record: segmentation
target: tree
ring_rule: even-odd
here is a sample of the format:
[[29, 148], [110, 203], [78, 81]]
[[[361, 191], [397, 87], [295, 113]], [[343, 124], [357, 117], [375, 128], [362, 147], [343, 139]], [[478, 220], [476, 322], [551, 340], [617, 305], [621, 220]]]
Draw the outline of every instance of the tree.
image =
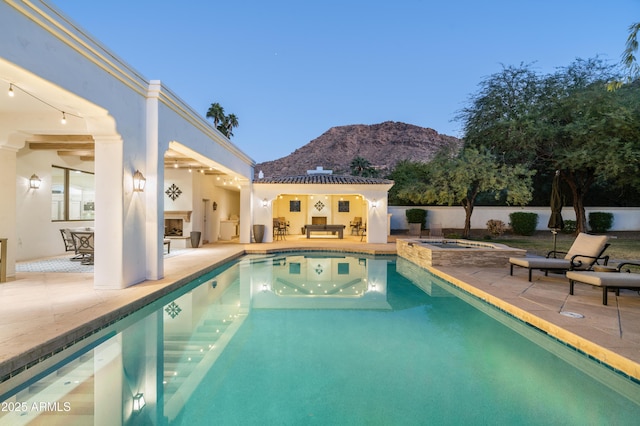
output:
[[[585, 196], [596, 182], [622, 183], [629, 175], [637, 176], [640, 133], [640, 114], [637, 85], [628, 85], [625, 90], [607, 91], [607, 82], [617, 78], [614, 67], [597, 59], [579, 60], [544, 77], [526, 70], [516, 73], [507, 68], [482, 82], [481, 89], [461, 115], [465, 122], [465, 143], [469, 146], [480, 146], [484, 140], [495, 156], [503, 156], [508, 163], [516, 163], [548, 172], [561, 169], [561, 176], [570, 189], [579, 232], [586, 232]], [[532, 90], [519, 97], [523, 86]], [[498, 105], [502, 111], [495, 112]]]
[[355, 176], [372, 177], [377, 177], [378, 173], [368, 160], [359, 156], [357, 156], [351, 161], [350, 165], [351, 175]]
[[[635, 55], [638, 49], [638, 42], [637, 37], [640, 30], [640, 22], [637, 22], [630, 25], [629, 30], [629, 34], [626, 42], [626, 46], [622, 56], [622, 65], [627, 71], [627, 76], [626, 81], [629, 83], [640, 76], [640, 64], [639, 66]], [[624, 80], [620, 79], [614, 79], [609, 82], [607, 86], [608, 90], [615, 90], [620, 88], [624, 84]]]
[[206, 114], [206, 118], [212, 118], [214, 123], [214, 127], [218, 128], [219, 124], [225, 120], [224, 108], [218, 103], [212, 103]]
[[230, 114], [226, 117], [226, 121], [225, 123], [227, 128], [228, 134], [229, 137], [233, 136], [232, 129], [238, 127], [239, 125], [238, 120], [235, 114]]
[[493, 74], [480, 82], [478, 92], [470, 97], [469, 106], [463, 109], [455, 119], [463, 122], [464, 140], [466, 145], [477, 147], [483, 146], [489, 148], [496, 156], [500, 156], [505, 162], [533, 163], [535, 158], [535, 142], [530, 137], [536, 125], [530, 114], [532, 109], [538, 104], [541, 91], [540, 87], [542, 83], [535, 72], [531, 69], [531, 65], [520, 64], [520, 66], [504, 66], [501, 72]]
[[409, 199], [417, 203], [431, 203], [452, 205], [461, 204], [465, 210], [465, 221], [463, 233], [463, 237], [469, 237], [471, 226], [471, 219], [477, 195], [484, 192], [491, 192], [497, 198], [505, 193], [507, 204], [525, 205], [531, 198], [531, 176], [536, 172], [521, 165], [510, 166], [498, 160], [487, 150], [482, 148], [478, 149], [469, 147], [464, 149], [456, 156], [452, 156], [449, 150], [440, 151], [431, 162], [425, 165], [426, 169], [425, 178], [405, 189], [400, 191], [400, 197]]
[[225, 115], [223, 107], [218, 103], [212, 103], [207, 112], [206, 115], [207, 118], [212, 118], [214, 123], [214, 127], [224, 135], [228, 138], [233, 136], [232, 129], [239, 126], [237, 115], [233, 114]]
[[428, 177], [428, 164], [421, 162], [415, 162], [407, 160], [402, 160], [396, 164], [396, 165], [389, 175], [388, 178], [394, 181], [394, 184], [390, 190], [388, 196], [390, 205], [413, 205], [415, 203], [409, 199], [401, 197], [401, 195], [405, 189], [411, 188], [416, 182], [425, 181]]

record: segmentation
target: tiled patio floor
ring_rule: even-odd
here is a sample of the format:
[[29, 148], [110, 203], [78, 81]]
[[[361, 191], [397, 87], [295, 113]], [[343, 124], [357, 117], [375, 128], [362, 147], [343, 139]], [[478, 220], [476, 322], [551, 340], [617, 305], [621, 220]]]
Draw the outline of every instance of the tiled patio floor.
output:
[[[82, 337], [95, 328], [99, 328], [171, 291], [198, 274], [204, 269], [215, 267], [245, 252], [260, 252], [275, 249], [316, 248], [334, 248], [338, 250], [363, 250], [372, 254], [395, 253], [395, 242], [384, 244], [362, 244], [359, 237], [347, 237], [343, 240], [333, 239], [308, 239], [293, 236], [279, 242], [247, 245], [235, 243], [212, 244], [196, 249], [186, 250], [178, 255], [165, 259], [165, 276], [162, 280], [145, 282], [122, 290], [93, 290], [92, 273], [18, 272], [16, 279], [0, 285], [0, 299], [4, 303], [0, 314], [0, 377], [5, 377], [12, 372]], [[620, 297], [611, 295], [607, 307], [601, 304], [601, 290], [577, 284], [575, 296], [568, 296], [568, 283], [564, 277], [557, 275], [546, 276], [535, 270], [533, 282], [528, 283], [525, 270], [515, 272], [516, 276], [511, 277], [507, 268], [472, 268], [462, 266], [434, 271], [465, 290], [536, 326], [563, 341], [598, 358], [640, 380], [640, 297], [636, 292], [622, 291]], [[581, 314], [582, 318], [567, 317], [563, 313], [569, 312]]]

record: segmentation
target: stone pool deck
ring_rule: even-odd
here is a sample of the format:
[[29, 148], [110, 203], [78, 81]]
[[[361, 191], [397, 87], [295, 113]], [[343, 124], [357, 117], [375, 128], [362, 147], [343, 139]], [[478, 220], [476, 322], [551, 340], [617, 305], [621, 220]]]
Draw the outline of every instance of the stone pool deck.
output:
[[[246, 252], [261, 253], [270, 250], [289, 250], [314, 248], [363, 252], [371, 254], [396, 254], [395, 238], [387, 244], [365, 244], [357, 238], [308, 240], [303, 237], [288, 237], [286, 241], [261, 244], [241, 244], [235, 243], [213, 244], [190, 250], [165, 260], [165, 277], [158, 281], [149, 281], [121, 290], [94, 290], [92, 284], [92, 274], [44, 272], [40, 273], [18, 273], [15, 279], [0, 285], [0, 296], [4, 306], [0, 314], [0, 376], [4, 379], [10, 374], [91, 332], [169, 292], [205, 269], [210, 269]], [[561, 275], [550, 275], [546, 277], [538, 271], [534, 272], [532, 282], [528, 282], [526, 274], [517, 270], [512, 278], [507, 267], [483, 267], [471, 265], [434, 267], [432, 271], [467, 291], [489, 302], [633, 377], [640, 381], [640, 296], [635, 292], [622, 290], [619, 297], [611, 295], [607, 306], [602, 305], [601, 291], [586, 285], [577, 285], [574, 297], [568, 295], [568, 281]], [[562, 312], [580, 313], [584, 318], [565, 317]]]

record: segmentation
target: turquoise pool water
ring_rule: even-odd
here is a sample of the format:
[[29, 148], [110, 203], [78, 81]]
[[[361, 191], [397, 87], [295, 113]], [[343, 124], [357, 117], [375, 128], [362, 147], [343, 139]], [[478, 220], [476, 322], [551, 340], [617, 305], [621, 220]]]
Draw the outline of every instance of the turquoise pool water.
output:
[[[43, 364], [35, 377], [21, 377], [3, 385], [0, 424], [60, 424], [249, 425], [346, 424], [350, 425], [445, 424], [636, 424], [640, 414], [640, 386], [517, 321], [511, 319], [401, 258], [319, 253], [286, 253], [279, 255], [247, 257], [204, 276], [175, 294], [98, 333], [82, 347], [71, 348]], [[133, 405], [143, 399], [144, 407], [138, 412]]]

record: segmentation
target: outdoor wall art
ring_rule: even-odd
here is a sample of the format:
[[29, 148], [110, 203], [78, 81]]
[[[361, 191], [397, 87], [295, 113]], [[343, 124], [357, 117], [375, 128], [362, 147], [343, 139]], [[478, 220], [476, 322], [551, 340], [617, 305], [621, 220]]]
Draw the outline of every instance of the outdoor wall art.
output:
[[165, 192], [168, 196], [170, 198], [174, 201], [179, 197], [182, 192], [175, 184], [171, 184], [171, 185]]
[[301, 210], [301, 204], [300, 200], [290, 200], [290, 212], [300, 212]]
[[350, 210], [350, 202], [348, 201], [338, 201], [338, 211], [341, 212], [349, 212]]
[[326, 206], [320, 201], [319, 201], [315, 203], [314, 207], [319, 211], [320, 211]]

